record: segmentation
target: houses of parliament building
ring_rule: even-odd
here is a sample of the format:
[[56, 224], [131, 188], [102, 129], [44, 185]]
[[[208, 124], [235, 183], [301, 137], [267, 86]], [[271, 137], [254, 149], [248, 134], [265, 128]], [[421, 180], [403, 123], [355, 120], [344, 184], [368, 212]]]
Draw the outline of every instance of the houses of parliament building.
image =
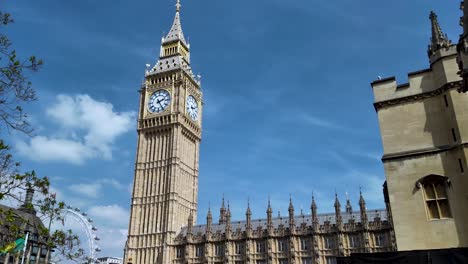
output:
[[384, 149], [383, 162], [387, 180], [383, 187], [386, 209], [368, 210], [362, 193], [359, 202], [359, 210], [354, 210], [349, 200], [342, 206], [336, 196], [333, 214], [318, 214], [314, 197], [310, 202], [310, 211], [297, 213], [291, 199], [286, 217], [274, 217], [271, 205], [265, 205], [265, 219], [253, 219], [249, 205], [246, 209], [244, 220], [232, 220], [229, 206], [222, 202], [218, 220], [213, 219], [211, 209], [207, 213], [205, 225], [196, 225], [199, 169], [199, 153], [202, 131], [203, 97], [200, 78], [193, 74], [190, 61], [190, 46], [183, 34], [180, 16], [181, 6], [178, 0], [174, 20], [168, 35], [162, 39], [159, 61], [153, 66], [148, 68], [140, 92], [137, 151], [128, 239], [125, 247], [124, 264], [190, 264], [194, 263], [265, 264], [336, 264], [336, 257], [348, 256], [352, 253], [388, 252], [402, 250], [455, 247], [466, 247], [468, 243], [468, 210], [464, 209], [467, 201], [466, 150], [468, 135], [468, 97], [463, 91], [466, 86], [460, 76], [468, 72], [468, 54], [467, 45], [461, 40], [457, 49], [442, 31], [435, 14], [431, 12], [432, 37], [428, 51], [430, 68], [410, 73], [408, 84], [397, 84], [394, 76], [372, 82], [375, 101], [374, 105], [379, 121]]

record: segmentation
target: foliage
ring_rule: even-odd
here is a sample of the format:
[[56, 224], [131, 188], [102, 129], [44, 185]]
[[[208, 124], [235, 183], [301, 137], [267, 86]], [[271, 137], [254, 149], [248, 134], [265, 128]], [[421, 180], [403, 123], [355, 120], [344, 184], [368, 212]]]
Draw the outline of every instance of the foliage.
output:
[[[22, 60], [17, 57], [16, 50], [12, 49], [12, 43], [5, 34], [0, 32], [0, 120], [7, 129], [13, 129], [27, 133], [31, 133], [32, 129], [30, 125], [27, 121], [27, 115], [23, 110], [23, 103], [33, 101], [37, 99], [35, 91], [31, 86], [31, 82], [27, 80], [26, 71], [34, 72], [38, 70], [43, 63], [42, 60], [38, 59], [34, 56], [30, 56], [28, 60]], [[13, 22], [11, 15], [0, 11], [0, 30], [4, 30], [4, 28]]]
[[[34, 239], [41, 245], [48, 249], [53, 249], [56, 254], [67, 260], [83, 262], [85, 253], [80, 247], [79, 237], [70, 230], [58, 230], [51, 232], [51, 223], [58, 221], [65, 222], [62, 213], [66, 205], [56, 199], [56, 195], [50, 192], [50, 180], [46, 177], [38, 177], [34, 171], [24, 173], [20, 172], [20, 163], [14, 160], [9, 146], [0, 138], [0, 201], [21, 202], [21, 194], [33, 191], [36, 195], [36, 199], [31, 204], [24, 203], [22, 209], [32, 211], [48, 221], [48, 228], [41, 224], [33, 227], [39, 232]], [[27, 60], [19, 59], [16, 52], [12, 47], [12, 43], [4, 32], [6, 27], [13, 22], [10, 14], [0, 11], [0, 132], [14, 130], [31, 136], [33, 129], [27, 120], [27, 115], [23, 110], [23, 104], [36, 100], [36, 93], [28, 79], [27, 73], [38, 71], [43, 62], [34, 56], [30, 56]], [[19, 237], [24, 235], [24, 230], [31, 227], [29, 220], [21, 211], [13, 210], [6, 207], [0, 207], [0, 248], [10, 243]]]

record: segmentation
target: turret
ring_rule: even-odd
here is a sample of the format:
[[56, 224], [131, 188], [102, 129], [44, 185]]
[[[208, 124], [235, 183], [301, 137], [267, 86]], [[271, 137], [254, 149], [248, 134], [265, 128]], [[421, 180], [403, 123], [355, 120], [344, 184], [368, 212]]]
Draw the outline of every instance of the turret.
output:
[[314, 231], [318, 231], [319, 227], [319, 223], [317, 211], [317, 206], [316, 204], [314, 194], [312, 197], [311, 209], [312, 219], [312, 223]]
[[213, 219], [212, 218], [211, 208], [209, 207], [207, 216], [206, 229], [206, 233], [208, 239], [211, 236], [212, 222]]
[[267, 228], [269, 233], [272, 233], [273, 229], [272, 213], [273, 213], [271, 206], [270, 199], [268, 200], [267, 217]]
[[360, 198], [359, 203], [360, 209], [361, 221], [363, 225], [363, 226], [367, 228], [368, 224], [368, 218], [367, 214], [366, 203], [362, 194], [362, 191], [360, 191]]
[[227, 212], [226, 210], [226, 216], [225, 231], [227, 238], [229, 238], [231, 234], [232, 229], [231, 226], [231, 215], [230, 206], [228, 202]]
[[334, 205], [335, 209], [336, 223], [337, 227], [340, 228], [342, 227], [342, 220], [341, 209], [341, 205], [338, 198], [338, 196], [335, 192], [335, 201]]
[[246, 212], [246, 230], [247, 236], [248, 238], [251, 234], [252, 230], [252, 213], [250, 207], [250, 202], [248, 202], [248, 206]]
[[452, 43], [451, 42], [448, 38], [446, 34], [444, 34], [438, 22], [436, 13], [432, 11], [431, 12], [429, 17], [431, 21], [431, 27], [432, 35], [430, 44], [428, 48], [428, 53], [429, 57], [433, 56], [436, 52], [442, 49], [449, 49]]
[[219, 224], [225, 224], [226, 222], [226, 213], [225, 204], [224, 195], [223, 195], [221, 208], [220, 209], [219, 220]]
[[191, 210], [190, 213], [190, 214], [188, 218], [187, 231], [187, 237], [190, 238], [193, 234], [193, 214]]
[[346, 209], [346, 213], [348, 214], [352, 214], [353, 210], [352, 207], [348, 194], [346, 193], [347, 198]]
[[288, 209], [289, 215], [289, 228], [291, 233], [295, 232], [295, 226], [294, 211], [294, 207], [292, 201], [292, 197], [290, 197], [290, 201]]
[[26, 188], [27, 186], [26, 193], [26, 194], [24, 202], [20, 207], [19, 210], [20, 210], [27, 213], [36, 215], [36, 212], [34, 208], [33, 203], [34, 189], [31, 183], [32, 179], [33, 175], [34, 177], [34, 171], [33, 174], [29, 175], [27, 179]]

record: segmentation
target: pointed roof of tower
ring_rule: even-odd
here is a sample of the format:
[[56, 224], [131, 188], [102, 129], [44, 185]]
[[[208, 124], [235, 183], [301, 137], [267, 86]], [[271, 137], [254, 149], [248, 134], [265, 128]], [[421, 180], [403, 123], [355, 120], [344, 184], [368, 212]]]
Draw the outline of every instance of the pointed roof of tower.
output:
[[429, 18], [430, 18], [431, 22], [431, 27], [432, 33], [431, 42], [428, 48], [428, 55], [431, 56], [437, 51], [441, 49], [447, 49], [451, 46], [451, 42], [448, 38], [446, 34], [444, 34], [438, 22], [437, 17], [437, 16], [434, 11], [431, 11]]
[[350, 201], [348, 193], [346, 193], [347, 200], [346, 205], [346, 212], [351, 214], [353, 210], [352, 211], [352, 206]]
[[272, 209], [270, 200], [270, 196], [268, 199], [268, 202], [267, 213], [272, 214]]
[[292, 200], [292, 196], [290, 196], [290, 200], [289, 204], [288, 211], [294, 211], [294, 208]]
[[252, 213], [250, 207], [250, 199], [248, 199], [248, 205], [246, 213], [246, 215], [251, 215]]
[[212, 219], [211, 206], [209, 205], [207, 216], [207, 219]]
[[359, 204], [361, 207], [365, 207], [366, 203], [362, 193], [362, 190], [360, 190], [360, 195]]
[[340, 204], [338, 196], [336, 192], [335, 193], [335, 201], [334, 206], [337, 207], [341, 207], [341, 204]]
[[182, 28], [180, 17], [180, 11], [181, 7], [180, 0], [177, 0], [175, 17], [171, 28], [167, 36], [164, 38], [163, 43], [168, 43], [177, 41], [181, 41], [184, 45], [188, 47], [188, 46], [183, 33]]
[[313, 193], [312, 195], [312, 199], [311, 208], [312, 210], [316, 210], [317, 208], [316, 202], [315, 201], [315, 197]]

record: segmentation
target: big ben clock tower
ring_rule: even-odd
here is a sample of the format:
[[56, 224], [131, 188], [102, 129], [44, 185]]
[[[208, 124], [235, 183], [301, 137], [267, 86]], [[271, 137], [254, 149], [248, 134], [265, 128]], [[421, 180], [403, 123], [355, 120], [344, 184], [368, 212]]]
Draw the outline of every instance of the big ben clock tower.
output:
[[140, 264], [169, 263], [168, 246], [182, 226], [186, 225], [189, 216], [196, 218], [198, 192], [199, 148], [201, 138], [202, 106], [202, 94], [199, 81], [192, 72], [190, 64], [190, 46], [184, 37], [180, 21], [180, 4], [178, 0], [173, 24], [167, 36], [163, 38], [159, 59], [152, 69], [148, 68], [145, 75], [145, 81], [140, 91], [140, 98], [139, 115], [137, 128], [138, 136], [134, 181], [128, 239], [125, 249], [124, 263]]

